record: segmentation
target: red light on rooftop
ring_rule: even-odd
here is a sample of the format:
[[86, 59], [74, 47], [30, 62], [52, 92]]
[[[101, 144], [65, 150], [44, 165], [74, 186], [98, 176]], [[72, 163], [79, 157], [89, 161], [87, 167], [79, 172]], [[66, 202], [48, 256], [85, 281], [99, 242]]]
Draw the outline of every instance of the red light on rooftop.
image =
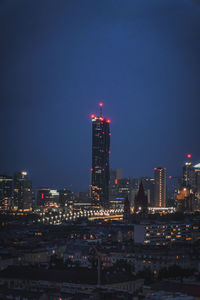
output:
[[101, 103], [100, 101], [99, 106], [102, 107], [103, 105], [102, 101]]
[[108, 120], [107, 119], [107, 123], [110, 123], [112, 121]]
[[93, 114], [91, 114], [91, 118], [94, 119], [95, 117], [95, 115]]
[[91, 168], [91, 171], [93, 171], [93, 168]]
[[157, 168], [154, 168], [154, 170], [157, 170]]
[[187, 158], [191, 158], [193, 156], [191, 154], [187, 154]]
[[172, 179], [172, 176], [169, 176], [169, 179]]

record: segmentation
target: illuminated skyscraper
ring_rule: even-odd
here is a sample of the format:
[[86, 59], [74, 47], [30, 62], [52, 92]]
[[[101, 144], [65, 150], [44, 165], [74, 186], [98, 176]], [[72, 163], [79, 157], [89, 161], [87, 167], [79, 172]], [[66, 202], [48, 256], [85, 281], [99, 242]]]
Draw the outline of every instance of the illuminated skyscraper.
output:
[[186, 161], [183, 167], [183, 171], [182, 186], [187, 188], [191, 189], [194, 194], [196, 191], [196, 169], [191, 161], [192, 154], [187, 154], [187, 163]]
[[195, 189], [195, 170], [191, 162], [186, 162], [183, 167], [183, 186], [186, 187], [192, 188], [193, 192]]
[[13, 188], [14, 200], [14, 205], [19, 209], [29, 209], [32, 205], [32, 183], [30, 179], [28, 177], [27, 172], [21, 171], [23, 172], [16, 172], [14, 175], [13, 185], [14, 189]]
[[199, 198], [200, 198], [200, 163], [199, 163], [195, 165], [194, 164], [195, 176], [195, 182], [196, 188], [195, 192], [197, 193]]
[[10, 208], [12, 200], [12, 184], [13, 180], [12, 177], [5, 175], [0, 175], [0, 209], [5, 209]]
[[159, 167], [154, 169], [155, 189], [154, 197], [154, 206], [157, 207], [165, 207], [166, 205], [166, 169], [164, 168]]
[[92, 204], [96, 206], [109, 207], [109, 179], [110, 175], [109, 168], [110, 141], [110, 120], [106, 119], [102, 116], [102, 108], [103, 104], [100, 102], [100, 116], [91, 115], [92, 121], [92, 158], [91, 181], [91, 188]]

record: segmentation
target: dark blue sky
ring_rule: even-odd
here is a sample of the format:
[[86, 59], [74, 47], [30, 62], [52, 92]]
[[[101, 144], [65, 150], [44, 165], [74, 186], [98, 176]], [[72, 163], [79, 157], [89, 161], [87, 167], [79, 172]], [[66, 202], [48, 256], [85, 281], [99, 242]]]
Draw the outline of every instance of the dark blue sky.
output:
[[0, 172], [12, 173], [17, 170], [26, 169], [29, 173], [35, 186], [66, 187], [73, 183], [73, 190], [87, 189], [89, 182], [89, 171], [91, 167], [91, 127], [90, 114], [97, 111], [98, 100], [103, 100], [105, 116], [111, 118], [111, 168], [123, 167], [125, 176], [153, 176], [153, 168], [157, 166], [165, 166], [171, 176], [180, 173], [186, 153], [191, 152], [195, 161], [200, 160], [200, 7], [200, 1], [184, 0], [50, 0], [0, 0], [0, 7], [0, 77]]

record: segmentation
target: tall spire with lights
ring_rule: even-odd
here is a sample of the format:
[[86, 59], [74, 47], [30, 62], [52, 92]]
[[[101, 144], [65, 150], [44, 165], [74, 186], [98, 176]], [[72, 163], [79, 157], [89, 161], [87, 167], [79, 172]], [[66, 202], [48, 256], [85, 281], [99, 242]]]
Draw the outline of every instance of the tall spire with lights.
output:
[[100, 111], [100, 117], [102, 117], [102, 113], [103, 103], [101, 102], [99, 103]]
[[109, 167], [110, 143], [110, 121], [103, 117], [102, 110], [103, 104], [101, 101], [99, 104], [99, 116], [91, 115], [92, 123], [92, 157], [91, 180], [91, 191], [92, 203], [94, 206], [103, 207], [105, 208], [109, 206], [109, 180], [110, 176]]

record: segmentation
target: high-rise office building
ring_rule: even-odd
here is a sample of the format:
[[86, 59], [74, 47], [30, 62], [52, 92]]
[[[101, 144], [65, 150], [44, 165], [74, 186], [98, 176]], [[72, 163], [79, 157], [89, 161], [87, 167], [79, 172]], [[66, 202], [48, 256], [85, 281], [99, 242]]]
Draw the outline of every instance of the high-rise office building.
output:
[[188, 187], [190, 188], [195, 189], [195, 171], [193, 166], [191, 162], [186, 162], [183, 167], [183, 185], [184, 187]]
[[198, 195], [199, 199], [200, 197], [200, 163], [199, 163], [195, 165], [194, 164], [195, 178], [195, 184], [196, 188], [195, 191]]
[[[182, 182], [178, 189], [176, 205], [177, 207], [177, 211], [186, 212], [193, 212], [197, 210], [199, 210], [200, 204], [200, 165], [193, 165], [191, 161], [185, 163], [183, 167], [183, 171]], [[190, 154], [190, 157], [188, 156], [189, 159], [191, 156]]]
[[154, 197], [154, 206], [157, 207], [166, 207], [166, 169], [161, 167], [157, 167], [159, 168], [154, 168], [155, 189]]
[[36, 199], [37, 206], [43, 206], [49, 201], [50, 197], [50, 189], [48, 188], [41, 188], [37, 190]]
[[111, 198], [113, 194], [115, 194], [116, 187], [118, 183], [118, 180], [121, 179], [122, 179], [123, 175], [123, 170], [121, 169], [110, 169], [110, 174], [109, 189], [109, 194]]
[[148, 201], [148, 206], [154, 206], [154, 190], [155, 182], [154, 178], [148, 177], [142, 177], [141, 180], [143, 184], [144, 189], [146, 193]]
[[109, 167], [110, 142], [110, 120], [103, 117], [102, 112], [102, 108], [103, 104], [100, 102], [100, 116], [91, 115], [92, 121], [92, 158], [91, 181], [91, 190], [92, 204], [96, 206], [109, 207], [109, 180], [110, 176]]
[[28, 177], [27, 172], [23, 171], [21, 172], [17, 172], [14, 174], [13, 183], [13, 190], [14, 202], [14, 206], [18, 208], [19, 209], [30, 209], [32, 205], [32, 183], [30, 179]]
[[73, 208], [74, 200], [75, 199], [74, 194], [71, 190], [65, 189], [61, 189], [63, 190], [59, 190], [59, 203], [61, 207], [72, 208]]
[[0, 175], [0, 209], [7, 209], [11, 207], [12, 201], [12, 184], [13, 180], [11, 176], [4, 175]]
[[111, 184], [115, 184], [118, 182], [116, 181], [123, 178], [123, 170], [120, 168], [116, 168], [118, 169], [110, 169], [110, 184], [113, 183]]

